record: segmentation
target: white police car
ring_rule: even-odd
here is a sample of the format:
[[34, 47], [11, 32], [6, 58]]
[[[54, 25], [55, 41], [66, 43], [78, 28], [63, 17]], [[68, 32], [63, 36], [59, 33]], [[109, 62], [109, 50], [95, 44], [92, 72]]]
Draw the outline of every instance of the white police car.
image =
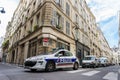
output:
[[78, 59], [74, 56], [76, 55], [74, 55], [70, 52], [68, 50], [62, 49], [58, 49], [60, 50], [55, 50], [47, 54], [40, 55], [33, 57], [31, 57], [25, 60], [24, 64], [24, 68], [29, 69], [32, 71], [41, 70], [39, 69], [44, 69], [46, 71], [53, 71], [58, 68], [74, 68], [72, 69], [77, 70], [79, 68], [79, 64]]

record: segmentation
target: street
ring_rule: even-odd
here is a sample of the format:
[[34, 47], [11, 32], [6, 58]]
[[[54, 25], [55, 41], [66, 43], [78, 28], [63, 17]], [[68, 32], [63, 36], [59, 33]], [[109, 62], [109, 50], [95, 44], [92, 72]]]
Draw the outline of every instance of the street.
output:
[[111, 66], [107, 67], [93, 68], [95, 69], [91, 68], [79, 68], [79, 70], [66, 69], [62, 70], [57, 70], [53, 72], [47, 72], [43, 71], [31, 72], [30, 71], [23, 68], [24, 67], [20, 67], [13, 65], [0, 63], [0, 80], [120, 80], [120, 66]]

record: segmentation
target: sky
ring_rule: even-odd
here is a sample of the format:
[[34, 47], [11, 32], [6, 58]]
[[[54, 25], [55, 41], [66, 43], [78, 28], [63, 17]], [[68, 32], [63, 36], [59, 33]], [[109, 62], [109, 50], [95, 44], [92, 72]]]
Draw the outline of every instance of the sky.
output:
[[[94, 15], [95, 15], [97, 23], [99, 23], [99, 26], [103, 32], [105, 37], [108, 42], [110, 46], [110, 47], [117, 46], [118, 46], [118, 38], [119, 40], [118, 35], [118, 12], [120, 9], [120, 1], [118, 0], [86, 0], [87, 3]], [[4, 8], [6, 12], [5, 14], [1, 14], [0, 12], [0, 22], [1, 20], [0, 29], [0, 37], [5, 35], [6, 27], [9, 20], [10, 22], [12, 15], [13, 17], [13, 14], [15, 10], [16, 9], [19, 2], [19, 0], [0, 0], [0, 7], [4, 7]]]
[[[1, 21], [0, 28], [0, 37], [5, 35], [6, 29], [6, 27], [8, 23], [8, 21], [11, 21], [11, 19], [15, 10], [16, 9], [19, 2], [19, 0], [0, 0], [0, 7], [3, 7], [5, 10], [6, 11], [5, 14], [0, 13], [0, 23]], [[1, 11], [3, 9], [1, 8], [0, 8]]]
[[118, 26], [119, 22], [118, 15], [120, 13], [118, 13], [120, 9], [120, 1], [118, 0], [86, 0], [87, 3], [94, 15], [95, 15], [97, 23], [99, 24], [99, 26], [104, 34], [104, 35], [110, 46], [111, 47], [117, 46], [118, 48], [118, 41], [119, 39], [118, 34], [118, 30], [119, 24]]

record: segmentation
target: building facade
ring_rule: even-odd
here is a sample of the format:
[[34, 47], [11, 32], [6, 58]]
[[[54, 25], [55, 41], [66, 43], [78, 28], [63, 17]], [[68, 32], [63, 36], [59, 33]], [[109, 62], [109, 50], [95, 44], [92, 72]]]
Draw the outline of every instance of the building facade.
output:
[[[23, 63], [26, 58], [34, 56], [51, 51], [56, 48], [64, 48], [69, 50], [77, 56], [80, 61], [80, 65], [85, 55], [95, 55], [99, 57], [102, 53], [101, 52], [102, 50], [101, 45], [99, 41], [99, 36], [102, 33], [98, 33], [98, 31], [96, 21], [94, 16], [87, 5], [85, 1], [86, 0], [20, 0], [20, 2], [12, 17], [9, 33], [6, 33], [6, 36], [11, 33], [11, 36], [4, 39], [8, 40], [9, 44], [7, 48], [7, 62], [19, 64], [23, 64]], [[105, 53], [108, 54], [110, 53]]]

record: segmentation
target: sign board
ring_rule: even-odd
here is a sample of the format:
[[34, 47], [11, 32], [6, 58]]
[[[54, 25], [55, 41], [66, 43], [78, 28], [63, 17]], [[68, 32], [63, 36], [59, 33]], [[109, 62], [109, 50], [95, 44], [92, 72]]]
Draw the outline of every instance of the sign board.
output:
[[46, 46], [46, 48], [49, 44], [49, 42], [43, 42], [43, 46]]
[[47, 38], [43, 38], [43, 42], [48, 42], [50, 40]]

